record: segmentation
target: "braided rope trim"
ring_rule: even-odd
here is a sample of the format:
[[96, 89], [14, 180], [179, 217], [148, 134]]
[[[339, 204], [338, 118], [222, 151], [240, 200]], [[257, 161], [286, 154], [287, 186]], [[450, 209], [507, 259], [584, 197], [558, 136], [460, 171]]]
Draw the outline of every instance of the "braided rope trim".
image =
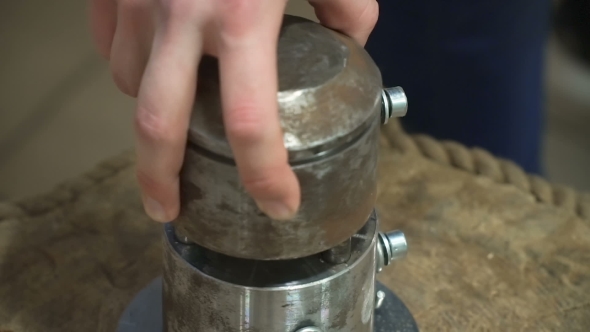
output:
[[528, 174], [520, 167], [511, 161], [496, 157], [481, 148], [469, 148], [459, 143], [451, 141], [438, 141], [426, 135], [410, 135], [405, 132], [398, 121], [391, 121], [382, 131], [390, 147], [406, 154], [418, 154], [438, 163], [460, 169], [473, 174], [487, 177], [498, 183], [512, 184], [519, 189], [533, 195], [539, 203], [549, 204], [561, 208], [566, 209], [581, 218], [590, 220], [590, 194], [579, 192], [566, 186], [552, 184], [540, 177]]

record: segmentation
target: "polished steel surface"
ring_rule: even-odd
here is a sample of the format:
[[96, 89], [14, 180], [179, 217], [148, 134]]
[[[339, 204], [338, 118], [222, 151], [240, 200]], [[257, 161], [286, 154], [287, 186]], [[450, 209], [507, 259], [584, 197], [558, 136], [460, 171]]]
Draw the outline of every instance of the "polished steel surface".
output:
[[375, 249], [377, 241], [377, 222], [372, 217], [351, 241], [351, 257], [348, 262], [336, 265], [324, 263], [318, 255], [289, 261], [253, 261], [224, 256], [195, 245], [187, 246], [177, 241], [172, 226], [168, 225], [165, 238], [164, 279], [164, 324], [167, 332], [203, 331], [216, 332], [260, 331], [291, 332], [308, 327], [317, 327], [323, 332], [372, 332], [375, 301]]
[[[159, 277], [138, 293], [122, 314], [119, 321], [117, 332], [165, 332], [163, 327], [162, 306], [162, 278]], [[377, 280], [375, 290], [384, 294], [384, 299], [380, 308], [375, 308], [374, 321], [374, 332], [419, 332], [418, 328], [410, 312], [400, 299], [390, 290]], [[193, 329], [188, 331], [195, 332]]]
[[404, 233], [398, 230], [385, 233], [383, 232], [378, 232], [378, 242], [376, 250], [377, 257], [376, 258], [376, 268], [377, 273], [381, 272], [384, 267], [390, 265], [393, 261], [404, 258], [407, 254], [408, 246]]
[[381, 116], [382, 124], [387, 124], [390, 118], [404, 117], [407, 113], [408, 107], [408, 101], [405, 93], [402, 87], [394, 87], [392, 88], [387, 88], [383, 89], [382, 96], [382, 114]]
[[398, 230], [388, 232], [384, 233], [385, 237], [388, 240], [386, 241], [389, 245], [390, 255], [389, 262], [403, 258], [407, 255], [408, 249], [408, 245], [404, 233]]
[[379, 129], [381, 113], [382, 91], [380, 72], [365, 50], [351, 39], [308, 20], [286, 16], [279, 40], [278, 59], [280, 90], [277, 97], [284, 134], [284, 142], [290, 153], [290, 162], [299, 180], [302, 200], [299, 212], [293, 219], [285, 221], [272, 220], [262, 213], [248, 194], [244, 191], [224, 133], [219, 96], [219, 81], [216, 61], [211, 58], [204, 59], [200, 68], [199, 88], [190, 128], [189, 142], [181, 175], [181, 214], [174, 224], [192, 241], [211, 250], [235, 257], [264, 260], [288, 259], [307, 256], [328, 250], [348, 239], [362, 227], [372, 211], [376, 197], [376, 187]]

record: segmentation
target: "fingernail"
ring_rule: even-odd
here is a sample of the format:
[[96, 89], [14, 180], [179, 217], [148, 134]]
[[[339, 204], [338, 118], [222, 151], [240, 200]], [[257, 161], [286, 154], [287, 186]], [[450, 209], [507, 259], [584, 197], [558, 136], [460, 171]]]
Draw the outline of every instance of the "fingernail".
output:
[[144, 200], [144, 204], [146, 211], [146, 212], [150, 217], [156, 221], [161, 222], [168, 222], [166, 215], [165, 211], [163, 207], [160, 203], [153, 199], [149, 197], [145, 197]]
[[286, 220], [292, 218], [295, 212], [282, 202], [278, 201], [257, 201], [257, 204], [260, 209], [271, 218], [277, 220]]

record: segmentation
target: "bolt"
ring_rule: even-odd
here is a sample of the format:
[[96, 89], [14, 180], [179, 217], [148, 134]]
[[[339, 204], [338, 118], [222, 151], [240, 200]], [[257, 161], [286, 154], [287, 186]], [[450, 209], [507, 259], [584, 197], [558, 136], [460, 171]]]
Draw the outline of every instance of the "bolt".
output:
[[390, 262], [399, 259], [404, 258], [407, 254], [408, 247], [406, 239], [404, 233], [396, 230], [397, 231], [393, 231], [385, 233], [386, 238], [387, 238], [390, 245], [391, 251], [391, 255]]
[[391, 88], [387, 88], [383, 89], [382, 93], [382, 97], [381, 120], [382, 124], [387, 124], [388, 120], [394, 117], [402, 117], [407, 114], [408, 104], [407, 98], [404, 91], [401, 87], [395, 87]]
[[376, 294], [376, 298], [375, 309], [379, 309], [382, 305], [385, 299], [386, 295], [383, 291], [379, 290]]
[[392, 261], [400, 259], [406, 256], [408, 248], [407, 242], [404, 233], [399, 231], [386, 232], [388, 233], [379, 232], [378, 235], [377, 258], [377, 272], [381, 272], [384, 266], [390, 265]]

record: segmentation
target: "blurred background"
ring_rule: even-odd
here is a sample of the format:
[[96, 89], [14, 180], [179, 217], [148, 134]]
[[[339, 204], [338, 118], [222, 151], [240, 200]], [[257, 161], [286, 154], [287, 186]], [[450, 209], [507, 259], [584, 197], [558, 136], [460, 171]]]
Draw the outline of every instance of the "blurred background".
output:
[[[117, 90], [111, 79], [107, 63], [96, 54], [90, 39], [87, 16], [87, 0], [42, 1], [38, 0], [20, 0], [0, 2], [0, 199], [16, 199], [44, 192], [66, 179], [79, 175], [101, 161], [133, 147], [132, 121], [134, 102]], [[590, 26], [586, 11], [581, 11], [580, 1], [561, 1], [557, 7], [554, 32], [548, 44], [546, 79], [547, 94], [546, 107], [548, 120], [544, 138], [544, 161], [548, 177], [551, 181], [569, 185], [582, 190], [590, 190]], [[288, 13], [314, 18], [307, 1], [290, 0]]]

